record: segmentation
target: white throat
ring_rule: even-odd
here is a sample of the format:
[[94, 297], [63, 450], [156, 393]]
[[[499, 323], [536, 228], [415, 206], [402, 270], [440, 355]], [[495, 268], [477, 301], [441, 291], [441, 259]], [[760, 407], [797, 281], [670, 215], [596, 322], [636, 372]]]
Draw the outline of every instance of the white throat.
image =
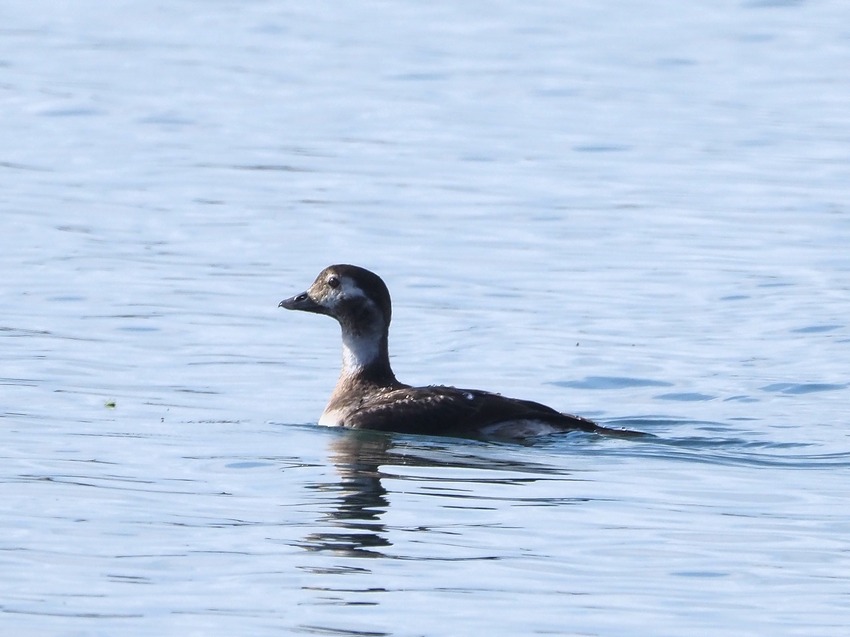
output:
[[343, 335], [343, 364], [342, 375], [347, 376], [356, 374], [378, 358], [380, 351], [380, 340], [372, 335], [362, 335], [358, 336], [348, 335]]

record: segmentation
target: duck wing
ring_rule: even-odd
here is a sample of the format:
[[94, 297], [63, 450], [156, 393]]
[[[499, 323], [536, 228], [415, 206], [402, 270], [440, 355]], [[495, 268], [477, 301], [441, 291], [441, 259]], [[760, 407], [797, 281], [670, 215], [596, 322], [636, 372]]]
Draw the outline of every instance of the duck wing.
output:
[[490, 392], [443, 386], [408, 387], [386, 391], [367, 398], [344, 419], [346, 427], [431, 435], [476, 436], [492, 434], [502, 437], [522, 437], [535, 434], [535, 428], [530, 423], [536, 423], [536, 434], [576, 430], [591, 432], [604, 432], [609, 431], [587, 419], [562, 413], [536, 402], [509, 398]]

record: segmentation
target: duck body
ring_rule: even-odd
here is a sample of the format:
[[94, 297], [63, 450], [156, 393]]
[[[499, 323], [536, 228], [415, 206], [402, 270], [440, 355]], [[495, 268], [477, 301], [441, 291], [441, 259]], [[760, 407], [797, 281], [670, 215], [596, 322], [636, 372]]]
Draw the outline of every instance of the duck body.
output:
[[490, 392], [444, 386], [414, 387], [403, 385], [393, 388], [369, 388], [365, 391], [356, 384], [335, 393], [319, 421], [321, 425], [434, 435], [507, 438], [523, 438], [573, 430], [596, 431], [600, 428], [590, 420], [564, 414], [539, 403], [509, 398]]
[[342, 328], [343, 364], [337, 384], [319, 421], [319, 425], [430, 435], [519, 439], [555, 433], [574, 431], [620, 435], [641, 434], [603, 427], [585, 418], [562, 413], [541, 403], [511, 398], [485, 391], [444, 386], [413, 387], [399, 382], [389, 366], [388, 335], [391, 318], [391, 301], [387, 287], [377, 275], [361, 267], [350, 265], [333, 265], [324, 269], [307, 291], [280, 302], [279, 307], [327, 315], [336, 319]]

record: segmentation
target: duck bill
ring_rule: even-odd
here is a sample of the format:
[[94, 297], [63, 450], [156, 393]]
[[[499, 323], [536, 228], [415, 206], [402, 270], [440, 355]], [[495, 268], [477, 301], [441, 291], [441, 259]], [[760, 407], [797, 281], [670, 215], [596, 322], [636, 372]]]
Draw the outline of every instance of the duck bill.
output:
[[290, 298], [281, 301], [278, 306], [290, 310], [296, 310], [323, 314], [325, 312], [324, 308], [312, 299], [306, 291]]

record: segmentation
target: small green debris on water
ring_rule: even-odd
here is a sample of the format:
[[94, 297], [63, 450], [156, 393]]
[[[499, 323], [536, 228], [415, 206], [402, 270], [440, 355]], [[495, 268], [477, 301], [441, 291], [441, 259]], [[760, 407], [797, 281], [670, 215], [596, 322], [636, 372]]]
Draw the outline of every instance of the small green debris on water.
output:
[[108, 408], [113, 409], [117, 407], [117, 404], [115, 400], [109, 400], [105, 402], [105, 407]]

